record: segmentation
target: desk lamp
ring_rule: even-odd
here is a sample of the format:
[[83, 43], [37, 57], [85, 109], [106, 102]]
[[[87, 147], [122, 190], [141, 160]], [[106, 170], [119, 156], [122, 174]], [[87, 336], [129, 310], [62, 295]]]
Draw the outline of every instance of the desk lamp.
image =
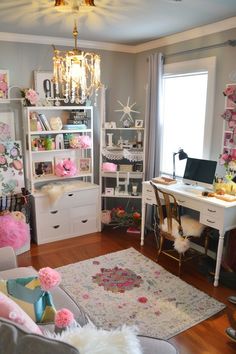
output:
[[182, 160], [188, 158], [188, 156], [184, 151], [183, 149], [179, 149], [179, 151], [175, 153], [173, 153], [173, 179], [176, 179], [175, 172], [175, 156], [178, 155], [179, 155], [179, 160]]

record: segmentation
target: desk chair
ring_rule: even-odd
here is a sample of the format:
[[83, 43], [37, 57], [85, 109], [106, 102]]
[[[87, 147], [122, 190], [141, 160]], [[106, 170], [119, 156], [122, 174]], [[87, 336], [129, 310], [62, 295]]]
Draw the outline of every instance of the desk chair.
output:
[[[157, 262], [161, 253], [162, 253], [178, 261], [179, 267], [179, 271], [178, 273], [180, 276], [182, 261], [187, 261], [200, 254], [194, 250], [190, 250], [190, 244], [189, 237], [199, 237], [203, 234], [205, 236], [204, 245], [206, 256], [207, 254], [209, 239], [209, 229], [211, 228], [206, 227], [193, 218], [187, 215], [181, 216], [181, 212], [180, 207], [174, 195], [163, 191], [157, 187], [154, 183], [150, 182], [150, 183], [154, 189], [156, 200], [156, 220], [154, 230], [157, 240], [160, 236], [159, 240]], [[163, 250], [164, 239], [174, 242], [174, 247], [171, 249]]]

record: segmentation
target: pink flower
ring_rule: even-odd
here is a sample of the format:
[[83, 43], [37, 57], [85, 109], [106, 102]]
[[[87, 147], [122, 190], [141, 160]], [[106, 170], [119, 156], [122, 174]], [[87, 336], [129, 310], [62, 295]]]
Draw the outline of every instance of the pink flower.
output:
[[236, 89], [231, 86], [227, 87], [223, 92], [223, 93], [226, 97], [227, 96], [233, 95], [235, 91], [235, 90]]
[[139, 297], [138, 300], [138, 302], [143, 303], [145, 303], [149, 300], [145, 297]]
[[64, 328], [69, 326], [73, 324], [74, 320], [74, 316], [72, 312], [69, 310], [65, 308], [62, 308], [62, 309], [56, 312], [55, 319], [55, 325], [59, 328]]
[[61, 277], [59, 273], [55, 270], [49, 267], [44, 267], [46, 268], [41, 268], [38, 273], [39, 278], [41, 286], [41, 288], [45, 291], [47, 291], [54, 288], [54, 287], [58, 286], [61, 281]]
[[37, 92], [32, 89], [28, 89], [25, 93], [25, 98], [33, 105], [35, 105], [39, 100], [39, 96]]

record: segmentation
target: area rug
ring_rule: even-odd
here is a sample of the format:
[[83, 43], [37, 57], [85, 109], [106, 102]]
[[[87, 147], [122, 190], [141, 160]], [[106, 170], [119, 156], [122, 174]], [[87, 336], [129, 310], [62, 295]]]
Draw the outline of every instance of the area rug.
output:
[[225, 305], [183, 281], [170, 273], [156, 263], [144, 256], [133, 248], [120, 251], [58, 268], [56, 269], [62, 274], [62, 284], [65, 289], [88, 314], [93, 322], [99, 327], [106, 329], [116, 328], [124, 324], [137, 326], [139, 334], [152, 336], [162, 339], [168, 339], [208, 318], [222, 310]]

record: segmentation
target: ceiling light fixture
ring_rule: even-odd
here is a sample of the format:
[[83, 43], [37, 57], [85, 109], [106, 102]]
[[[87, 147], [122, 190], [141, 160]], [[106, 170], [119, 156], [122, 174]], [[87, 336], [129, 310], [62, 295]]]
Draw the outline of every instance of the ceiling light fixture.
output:
[[[100, 56], [94, 53], [86, 53], [78, 49], [77, 45], [78, 35], [76, 20], [75, 21], [73, 32], [74, 42], [74, 49], [67, 51], [60, 51], [54, 47], [53, 68], [53, 82], [55, 86], [56, 104], [60, 104], [59, 98], [63, 98], [65, 103], [71, 103], [82, 104], [96, 92], [101, 85], [100, 78]], [[63, 4], [67, 0], [56, 0], [55, 6], [60, 6], [59, 2]], [[88, 6], [94, 6], [94, 1], [84, 0]]]

